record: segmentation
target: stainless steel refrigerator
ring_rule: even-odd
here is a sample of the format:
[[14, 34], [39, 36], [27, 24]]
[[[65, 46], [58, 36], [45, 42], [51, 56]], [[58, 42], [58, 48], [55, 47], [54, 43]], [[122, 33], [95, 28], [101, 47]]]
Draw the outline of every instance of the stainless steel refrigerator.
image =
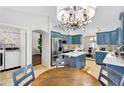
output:
[[51, 66], [57, 65], [56, 64], [56, 59], [58, 58], [58, 54], [62, 51], [62, 47], [61, 44], [62, 42], [60, 38], [51, 38]]

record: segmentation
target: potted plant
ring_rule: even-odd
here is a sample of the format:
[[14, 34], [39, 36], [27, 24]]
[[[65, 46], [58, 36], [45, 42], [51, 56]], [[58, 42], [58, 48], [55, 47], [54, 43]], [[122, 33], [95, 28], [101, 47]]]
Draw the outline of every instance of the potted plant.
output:
[[42, 51], [42, 34], [40, 34], [40, 36], [38, 40], [38, 48], [40, 51], [40, 55]]

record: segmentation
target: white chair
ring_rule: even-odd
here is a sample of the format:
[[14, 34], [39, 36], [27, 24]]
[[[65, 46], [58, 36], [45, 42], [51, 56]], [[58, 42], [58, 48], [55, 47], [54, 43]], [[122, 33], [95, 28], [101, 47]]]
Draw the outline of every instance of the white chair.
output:
[[61, 67], [65, 67], [65, 64], [62, 54], [59, 54], [57, 59], [56, 60], [56, 68]]

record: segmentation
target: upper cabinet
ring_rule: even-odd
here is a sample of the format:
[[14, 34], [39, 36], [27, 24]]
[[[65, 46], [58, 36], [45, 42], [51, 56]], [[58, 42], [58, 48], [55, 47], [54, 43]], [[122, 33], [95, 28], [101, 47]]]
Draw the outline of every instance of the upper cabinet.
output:
[[81, 43], [82, 39], [81, 41], [82, 35], [68, 35], [67, 38], [67, 44], [81, 44]]
[[54, 38], [61, 38], [61, 33], [57, 32], [51, 31], [51, 37]]
[[101, 33], [97, 33], [97, 44], [99, 45], [103, 45], [110, 44], [111, 43], [111, 39], [110, 36], [111, 38], [111, 33], [107, 32], [99, 32]]
[[118, 42], [116, 43], [121, 44], [122, 44], [122, 29], [121, 28], [117, 28], [117, 30]]
[[111, 37], [111, 43], [109, 44], [114, 45], [118, 44], [118, 35], [117, 30], [115, 30], [110, 32], [111, 36], [110, 39]]
[[81, 43], [82, 39], [81, 41], [82, 35], [75, 35], [73, 36], [72, 37], [72, 44], [81, 44]]
[[66, 44], [81, 44], [82, 39], [82, 35], [64, 35], [58, 32], [51, 31], [51, 37], [54, 38], [61, 38], [62, 40], [66, 40]]
[[124, 12], [121, 12], [120, 15], [119, 20], [120, 18], [121, 24], [121, 36], [120, 34], [121, 38], [121, 44], [124, 44]]
[[122, 32], [120, 28], [117, 28], [116, 30], [105, 32], [101, 32], [97, 33], [97, 44], [100, 45], [115, 45], [123, 43], [122, 42], [121, 36], [121, 32]]
[[66, 39], [67, 43], [68, 44], [72, 44], [72, 36], [71, 35], [67, 35]]
[[102, 45], [100, 44], [104, 44], [104, 35], [101, 33], [97, 33], [97, 44]]
[[107, 32], [106, 32], [104, 33], [103, 34], [104, 38], [103, 41], [104, 39], [104, 44], [110, 44], [111, 42], [111, 33]]

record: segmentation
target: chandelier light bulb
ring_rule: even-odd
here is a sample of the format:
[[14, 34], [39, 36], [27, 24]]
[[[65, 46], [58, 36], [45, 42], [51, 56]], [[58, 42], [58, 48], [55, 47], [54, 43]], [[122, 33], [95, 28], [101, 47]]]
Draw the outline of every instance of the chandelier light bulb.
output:
[[57, 18], [59, 22], [59, 24], [62, 24], [59, 26], [62, 26], [62, 28], [70, 29], [74, 29], [73, 30], [81, 28], [82, 26], [86, 26], [87, 24], [92, 22], [91, 19], [95, 14], [95, 8], [97, 7], [87, 6], [69, 6], [62, 8], [56, 8], [61, 10], [57, 10], [58, 14], [57, 12]]

